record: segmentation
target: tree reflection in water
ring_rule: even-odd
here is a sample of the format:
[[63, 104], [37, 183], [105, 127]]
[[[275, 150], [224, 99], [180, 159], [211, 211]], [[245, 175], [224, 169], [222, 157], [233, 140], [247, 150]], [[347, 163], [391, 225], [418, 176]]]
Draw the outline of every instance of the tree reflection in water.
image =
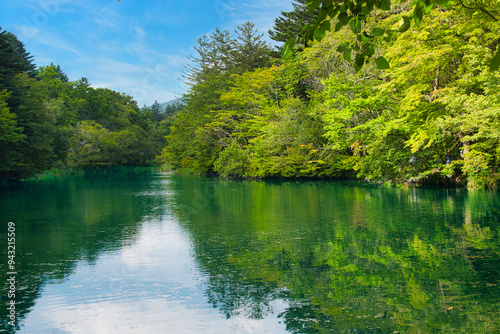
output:
[[247, 317], [259, 319], [272, 312], [271, 301], [279, 299], [286, 300], [288, 307], [280, 316], [291, 333], [324, 333], [328, 332], [367, 333], [462, 331], [467, 332], [491, 332], [500, 327], [500, 268], [499, 247], [500, 198], [492, 191], [469, 192], [463, 189], [388, 188], [348, 183], [308, 182], [221, 181], [194, 177], [179, 177], [173, 182], [175, 209], [178, 218], [194, 240], [195, 254], [201, 270], [209, 276], [207, 291], [210, 303], [228, 317], [245, 312]]
[[[207, 306], [205, 300], [245, 333], [257, 333], [266, 327], [285, 328], [291, 333], [430, 333], [446, 331], [472, 333], [490, 333], [500, 328], [500, 236], [500, 196], [492, 190], [471, 192], [461, 189], [387, 188], [356, 183], [312, 182], [223, 181], [203, 177], [147, 174], [77, 177], [68, 180], [19, 185], [0, 191], [0, 215], [18, 223], [16, 232], [24, 237], [17, 240], [19, 283], [18, 308], [20, 321], [32, 308], [48, 281], [63, 281], [71, 276], [77, 263], [82, 261], [91, 264], [105, 252], [119, 254], [128, 245], [134, 245], [142, 224], [168, 217], [168, 222], [184, 233], [190, 246], [203, 297], [186, 288], [186, 298]], [[131, 277], [145, 270], [154, 270], [145, 263], [144, 267], [130, 268], [127, 274], [141, 288], [131, 291], [141, 298], [144, 289], [154, 297], [154, 287], [147, 287], [148, 277]], [[159, 277], [158, 286], [165, 285], [165, 295], [172, 295], [167, 278]], [[166, 306], [169, 301], [154, 299], [160, 305]], [[95, 272], [95, 278], [108, 274]], [[0, 314], [6, 320], [5, 307]], [[90, 281], [87, 288], [96, 288]]]

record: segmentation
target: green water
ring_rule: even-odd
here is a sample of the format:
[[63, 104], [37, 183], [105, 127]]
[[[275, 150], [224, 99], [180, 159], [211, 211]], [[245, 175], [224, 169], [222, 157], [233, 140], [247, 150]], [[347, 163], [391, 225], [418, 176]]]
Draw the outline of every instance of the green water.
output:
[[[463, 189], [386, 188], [355, 183], [308, 182], [223, 181], [209, 178], [164, 174], [149, 170], [124, 170], [118, 173], [83, 175], [0, 186], [1, 251], [0, 272], [2, 301], [0, 331], [23, 333], [389, 333], [498, 333], [500, 326], [500, 193], [492, 191], [469, 192]], [[8, 222], [15, 223], [15, 255], [16, 285], [15, 298], [8, 297]], [[13, 299], [16, 304], [15, 327], [10, 326], [7, 305]]]

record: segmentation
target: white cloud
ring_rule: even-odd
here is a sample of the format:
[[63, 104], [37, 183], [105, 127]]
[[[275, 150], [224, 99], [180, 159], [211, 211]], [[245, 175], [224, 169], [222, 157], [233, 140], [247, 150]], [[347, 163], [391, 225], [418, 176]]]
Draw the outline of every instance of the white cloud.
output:
[[114, 38], [109, 40], [103, 41], [97, 44], [98, 49], [104, 52], [111, 54], [118, 54], [122, 52], [123, 52], [123, 47], [120, 42], [118, 38]]
[[[292, 10], [291, 0], [263, 1], [265, 0], [245, 1], [219, 0], [204, 3], [194, 2], [185, 3], [167, 2], [161, 0], [151, 1], [143, 5], [130, 1], [105, 4], [92, 0], [88, 2], [76, 2], [68, 0], [37, 0], [17, 2], [19, 17], [11, 20], [17, 27], [15, 32], [25, 44], [39, 65], [46, 65], [51, 62], [58, 63], [73, 81], [87, 76], [97, 88], [109, 84], [108, 88], [133, 95], [140, 105], [149, 104], [157, 100], [161, 102], [173, 96], [182, 84], [180, 78], [185, 65], [189, 63], [188, 56], [192, 52], [200, 31], [213, 32], [216, 27], [233, 32], [238, 24], [248, 21], [253, 22], [260, 33], [267, 35], [267, 31], [273, 27], [275, 18], [283, 10]], [[15, 2], [8, 1], [5, 6], [13, 7]], [[187, 31], [198, 31], [191, 37]]]
[[81, 76], [86, 76], [91, 82], [93, 87], [100, 88], [108, 88], [119, 92], [123, 92], [133, 96], [141, 107], [143, 104], [150, 105], [156, 100], [163, 102], [177, 98], [176, 94], [179, 90], [179, 82], [176, 80], [181, 76], [185, 62], [184, 58], [176, 55], [167, 55], [159, 53], [153, 54], [158, 62], [156, 65], [150, 65], [155, 63], [152, 59], [147, 62], [141, 62], [142, 65], [136, 65], [136, 62], [128, 62], [102, 57], [90, 59], [83, 57], [79, 60], [83, 69]]
[[114, 10], [109, 7], [95, 7], [93, 16], [94, 22], [101, 26], [101, 28], [106, 27], [115, 29], [119, 29], [121, 27], [120, 22], [123, 22], [123, 18]]
[[188, 233], [184, 231], [176, 221], [168, 218], [162, 221], [149, 221], [143, 224], [133, 243], [115, 252], [102, 255], [93, 266], [80, 263], [73, 274], [64, 281], [46, 285], [31, 310], [22, 321], [20, 333], [24, 334], [41, 332], [74, 334], [155, 333], [254, 334], [267, 333], [271, 334], [286, 333], [286, 327], [277, 316], [288, 308], [287, 302], [279, 299], [270, 302], [271, 312], [263, 319], [248, 319], [248, 310], [243, 308], [235, 311], [235, 315], [228, 319], [209, 303], [204, 292], [206, 274], [199, 271], [191, 254], [192, 248]]
[[138, 39], [143, 39], [146, 35], [145, 31], [141, 28], [142, 27], [137, 26], [135, 27], [134, 28], [135, 34]]
[[16, 26], [17, 30], [21, 32], [20, 37], [22, 41], [31, 40], [31, 43], [44, 45], [49, 47], [55, 49], [66, 51], [77, 54], [80, 52], [75, 44], [71, 41], [67, 39], [62, 38], [59, 33], [50, 29], [46, 28], [39, 28], [31, 26], [24, 25]]
[[[171, 333], [196, 334], [200, 333], [209, 334], [272, 334], [287, 333], [284, 325], [278, 323], [276, 314], [261, 320], [251, 319], [241, 316], [235, 316], [229, 319], [212, 309], [204, 308], [191, 308], [179, 301], [170, 301], [159, 299], [143, 299], [145, 300], [109, 301], [77, 304], [67, 308], [50, 305], [36, 316], [44, 319], [42, 324], [29, 323], [19, 332], [26, 334], [45, 326], [49, 327], [53, 333], [60, 332], [71, 334], [83, 334], [92, 333], [96, 334], [129, 333]], [[286, 303], [276, 303], [282, 308]], [[30, 320], [30, 314], [26, 320]]]

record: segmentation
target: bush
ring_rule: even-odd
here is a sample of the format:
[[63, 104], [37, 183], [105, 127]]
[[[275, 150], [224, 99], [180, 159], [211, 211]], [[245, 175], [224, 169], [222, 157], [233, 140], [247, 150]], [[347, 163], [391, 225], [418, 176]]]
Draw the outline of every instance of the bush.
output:
[[246, 171], [249, 164], [249, 157], [248, 152], [239, 145], [233, 142], [228, 146], [219, 154], [217, 159], [214, 164], [214, 171], [218, 173], [221, 177], [241, 177], [246, 176]]

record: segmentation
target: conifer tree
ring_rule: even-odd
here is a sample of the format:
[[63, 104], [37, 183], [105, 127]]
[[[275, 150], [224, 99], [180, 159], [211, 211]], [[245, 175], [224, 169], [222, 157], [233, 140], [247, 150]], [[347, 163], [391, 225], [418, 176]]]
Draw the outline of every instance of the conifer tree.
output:
[[151, 113], [151, 120], [154, 122], [158, 122], [162, 121], [165, 117], [165, 113], [163, 112], [162, 108], [158, 102], [159, 101], [155, 101], [153, 105], [151, 106], [149, 110]]
[[263, 40], [263, 34], [258, 34], [258, 30], [256, 29], [254, 24], [250, 22], [237, 26], [236, 34], [237, 34], [236, 38], [237, 42], [234, 53], [234, 73], [243, 73], [257, 68], [268, 67], [270, 58], [271, 49], [268, 43]]
[[281, 16], [275, 19], [275, 24], [272, 30], [268, 31], [270, 38], [278, 42], [286, 42], [288, 39], [300, 36], [302, 27], [313, 22], [317, 15], [317, 10], [310, 12], [306, 4], [307, 0], [294, 0], [293, 6], [295, 10], [288, 12], [282, 11]]
[[36, 77], [37, 72], [36, 67], [33, 63], [33, 57], [26, 50], [23, 43], [12, 33], [7, 31], [2, 31], [0, 26], [0, 91], [5, 89], [13, 93], [8, 100], [8, 106], [14, 114], [19, 103], [19, 97], [22, 93], [16, 85], [15, 76], [22, 73], [26, 73], [31, 78]]
[[10, 88], [9, 85], [11, 85], [14, 76], [20, 73], [27, 73], [31, 77], [36, 77], [36, 67], [33, 63], [33, 57], [26, 50], [23, 44], [13, 33], [3, 30], [0, 26], [0, 88]]
[[58, 77], [61, 81], [62, 82], [69, 82], [69, 78], [65, 72], [61, 69], [60, 65], [55, 65], [52, 63], [51, 62], [51, 66], [53, 66], [58, 75]]

